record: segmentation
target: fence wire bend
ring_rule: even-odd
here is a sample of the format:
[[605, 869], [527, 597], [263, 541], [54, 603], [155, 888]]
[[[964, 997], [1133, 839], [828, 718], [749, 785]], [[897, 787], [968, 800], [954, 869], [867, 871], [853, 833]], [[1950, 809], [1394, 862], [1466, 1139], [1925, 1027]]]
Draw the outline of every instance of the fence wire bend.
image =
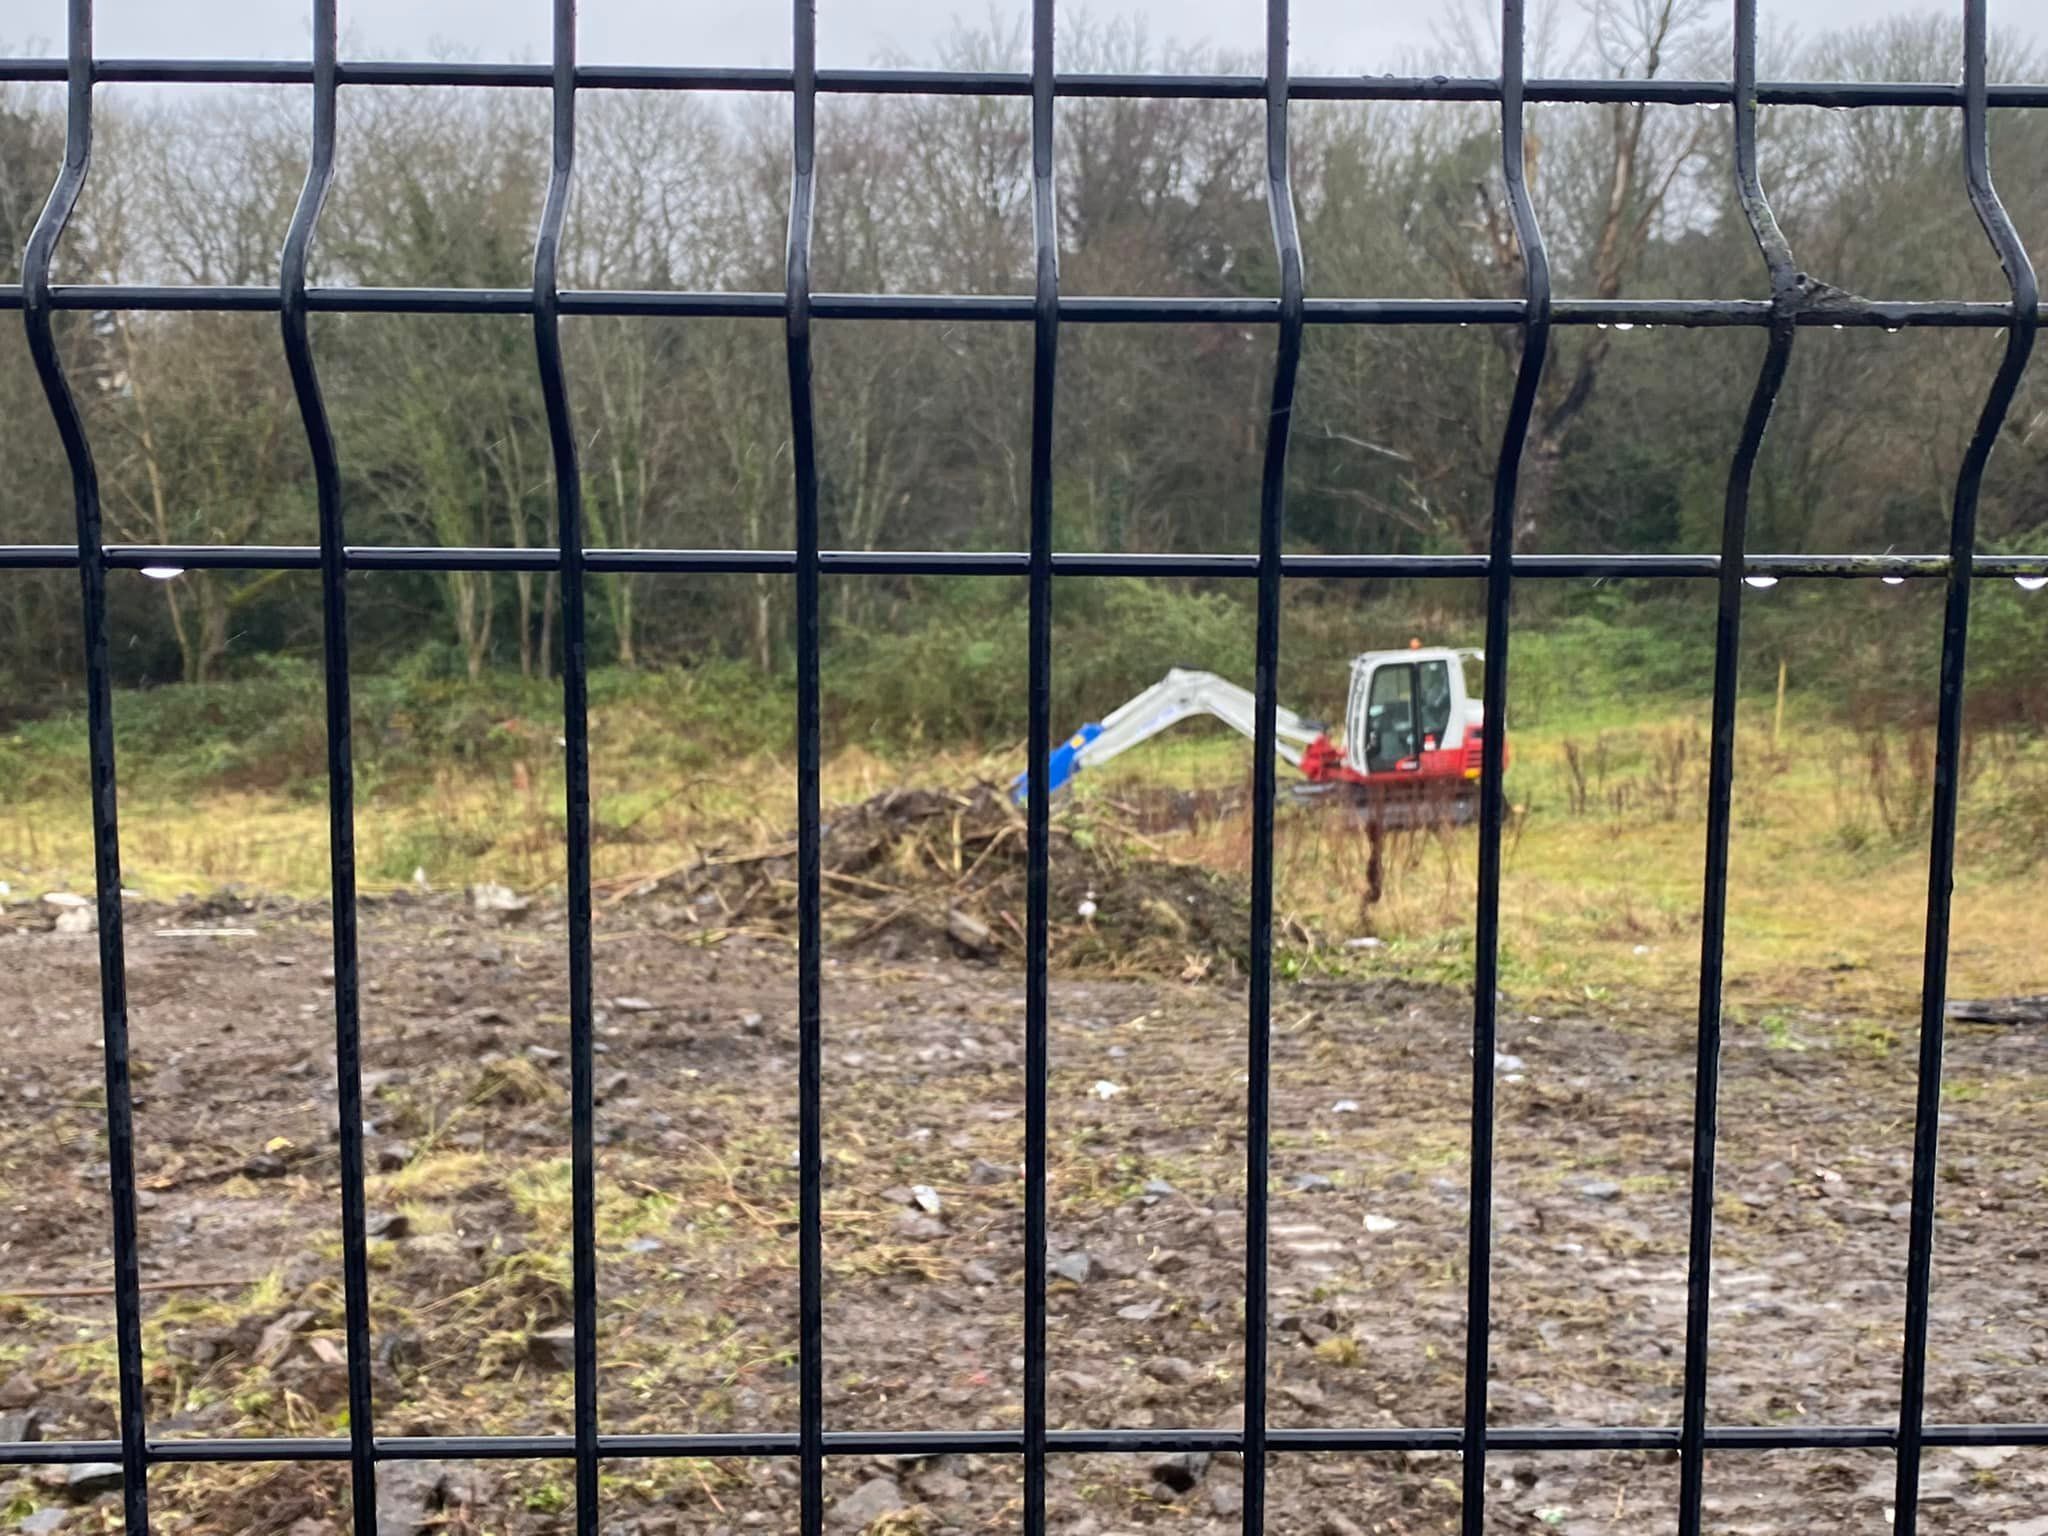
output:
[[[64, 57], [0, 60], [0, 81], [61, 82], [67, 88], [64, 163], [28, 241], [19, 285], [0, 285], [0, 308], [17, 310], [71, 472], [77, 539], [73, 545], [0, 544], [0, 570], [78, 570], [84, 639], [106, 1087], [120, 1438], [0, 1444], [0, 1466], [120, 1461], [129, 1532], [148, 1531], [148, 1470], [155, 1465], [349, 1462], [358, 1536], [374, 1536], [376, 1463], [395, 1460], [573, 1458], [577, 1531], [599, 1530], [599, 1473], [605, 1460], [648, 1457], [793, 1457], [798, 1466], [802, 1536], [822, 1533], [827, 1456], [954, 1452], [1020, 1456], [1025, 1536], [1043, 1536], [1046, 1464], [1051, 1454], [1242, 1452], [1245, 1531], [1264, 1529], [1265, 1463], [1271, 1453], [1453, 1451], [1463, 1454], [1463, 1531], [1478, 1536], [1485, 1524], [1489, 1452], [1664, 1451], [1680, 1457], [1680, 1533], [1702, 1530], [1704, 1456], [1710, 1451], [1873, 1448], [1897, 1452], [1895, 1529], [1913, 1536], [1922, 1450], [1955, 1446], [2048, 1446], [2048, 1422], [1930, 1425], [1924, 1421], [1950, 896], [1954, 859], [1970, 587], [1973, 577], [2048, 575], [2048, 555], [1978, 555], [1974, 523], [1981, 478], [2031, 355], [2042, 312], [2037, 279], [1990, 178], [1986, 120], [1991, 108], [2048, 110], [2048, 85], [1986, 82], [1986, 0], [1966, 0], [1962, 83], [1757, 82], [1756, 0], [1736, 0], [1731, 80], [1525, 79], [1523, 0], [1503, 0], [1499, 77], [1298, 77], [1289, 73], [1288, 0], [1269, 0], [1263, 75], [1062, 75], [1055, 70], [1054, 0], [1033, 0], [1029, 72], [818, 69], [814, 0], [792, 0], [793, 66], [786, 70], [578, 65], [574, 0], [554, 0], [552, 57], [546, 65], [341, 62], [332, 0], [313, 0], [310, 61], [95, 59], [92, 0], [69, 0]], [[1046, 1396], [1049, 790], [1033, 773], [1027, 805], [1024, 1414], [1019, 1429], [845, 1433], [826, 1429], [823, 1378], [820, 578], [823, 575], [1021, 575], [1028, 585], [1029, 747], [1035, 762], [1049, 749], [1054, 577], [1188, 577], [1247, 579], [1257, 584], [1256, 774], [1248, 1021], [1246, 1416], [1242, 1429], [1048, 1429]], [[1289, 577], [1481, 579], [1486, 583], [1485, 696], [1492, 712], [1506, 704], [1512, 584], [1590, 576], [1714, 580], [1718, 606], [1707, 822], [1682, 1420], [1678, 1426], [1489, 1426], [1488, 1345], [1504, 732], [1487, 731], [1483, 748], [1474, 1010], [1469, 1268], [1463, 1423], [1414, 1429], [1277, 1429], [1266, 1424], [1266, 1219], [1269, 1140], [1274, 741], [1282, 582]], [[561, 574], [571, 994], [574, 1412], [572, 1434], [523, 1436], [377, 1436], [371, 1394], [346, 576], [352, 570], [547, 571]], [[350, 1433], [290, 1439], [149, 1438], [145, 1417], [106, 572], [158, 565], [319, 573], [325, 660], [341, 1210]], [[598, 1418], [592, 986], [585, 577], [626, 572], [754, 572], [791, 578], [796, 592], [799, 967], [799, 1423], [793, 1432], [760, 1434], [605, 1434]], [[1744, 578], [1873, 579], [1908, 575], [1946, 582], [1900, 1408], [1896, 1424], [1716, 1426], [1707, 1417], [1709, 1299], [1737, 659]], [[54, 337], [54, 315], [84, 310], [275, 312], [314, 471], [320, 541], [315, 546], [108, 545], [94, 460]], [[531, 316], [557, 490], [554, 549], [350, 547], [338, 461], [309, 338], [312, 313], [513, 314]], [[785, 329], [795, 515], [794, 549], [584, 549], [582, 498], [560, 320], [567, 315], [765, 318]], [[1026, 548], [1017, 552], [848, 551], [821, 549], [811, 340], [813, 320], [916, 320], [1030, 324], [1033, 350], [1030, 485]], [[1289, 422], [1305, 327], [1486, 324], [1520, 329], [1521, 355], [1493, 484], [1493, 523], [1485, 556], [1290, 555], [1283, 548]], [[1053, 547], [1054, 394], [1062, 324], [1273, 324], [1277, 335], [1254, 555], [1062, 553]], [[1514, 549], [1514, 508], [1530, 424], [1553, 327], [1640, 323], [1765, 331], [1763, 359], [1727, 479], [1718, 555], [1520, 555]], [[1751, 555], [1746, 547], [1750, 479], [1802, 325], [2002, 329], [2007, 343], [1956, 480], [1949, 549], [1941, 554]], [[285, 239], [277, 286], [52, 283], [60, 240], [92, 165], [92, 92], [97, 83], [304, 84], [313, 87], [308, 172]], [[560, 289], [557, 263], [574, 164], [578, 91], [719, 91], [788, 94], [794, 108], [787, 251], [782, 293]], [[430, 85], [548, 89], [554, 126], [549, 180], [529, 289], [311, 287], [307, 257], [333, 176], [339, 87], [406, 88]], [[814, 294], [811, 282], [817, 102], [820, 93], [982, 95], [1029, 98], [1034, 286], [1028, 295]], [[1291, 101], [1497, 102], [1501, 112], [1502, 170], [1525, 291], [1516, 299], [1307, 298], [1290, 182], [1288, 112]], [[1058, 99], [1174, 98], [1263, 104], [1269, 211], [1281, 289], [1275, 298], [1066, 297], [1060, 291], [1053, 117]], [[1576, 300], [1555, 298], [1524, 172], [1524, 116], [1529, 103], [1732, 105], [1735, 192], [1770, 279], [1770, 299]], [[1808, 300], [1810, 281], [1798, 271], [1758, 179], [1756, 114], [1760, 105], [1954, 108], [1964, 115], [1965, 183], [2011, 288], [2008, 302]]]

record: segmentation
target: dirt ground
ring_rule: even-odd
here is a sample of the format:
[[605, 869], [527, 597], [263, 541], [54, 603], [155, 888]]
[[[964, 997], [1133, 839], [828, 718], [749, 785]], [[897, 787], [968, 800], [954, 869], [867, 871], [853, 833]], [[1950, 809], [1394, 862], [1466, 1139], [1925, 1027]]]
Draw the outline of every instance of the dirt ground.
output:
[[[129, 948], [144, 1283], [152, 1435], [334, 1435], [344, 1421], [329, 938], [319, 909], [224, 902], [134, 911]], [[368, 907], [363, 942], [379, 1432], [567, 1432], [568, 1174], [565, 945], [557, 913], [478, 914], [459, 898]], [[712, 946], [659, 900], [609, 905], [598, 928], [601, 1424], [609, 1432], [795, 1428], [795, 965], [784, 944], [735, 934]], [[1012, 1428], [1021, 1421], [1021, 974], [1001, 963], [866, 955], [827, 964], [826, 1412], [831, 1429]], [[1469, 1000], [1391, 976], [1284, 984], [1274, 1014], [1271, 1421], [1279, 1426], [1455, 1424], [1463, 1366]], [[1054, 982], [1051, 1411], [1057, 1427], [1226, 1425], [1242, 1395], [1245, 999], [1233, 982], [1059, 978]], [[1692, 1081], [1691, 1010], [1678, 1001], [1529, 1008], [1509, 1000], [1502, 1027], [1492, 1410], [1496, 1424], [1675, 1425], [1679, 1413]], [[1911, 1022], [1836, 1012], [1823, 976], [1763, 1029], [1738, 1028], [1726, 1051], [1711, 1414], [1721, 1424], [1883, 1423], [1896, 1415], [1915, 1046]], [[114, 1433], [110, 1302], [88, 1291], [108, 1276], [95, 941], [17, 906], [0, 932], [0, 1424], [55, 1439]], [[2037, 1030], [1957, 1026], [1950, 1041], [1930, 1419], [1967, 1423], [2048, 1418], [2048, 1264], [2043, 1263], [2048, 1045]], [[1325, 1536], [1455, 1530], [1455, 1457], [1275, 1455], [1268, 1527]], [[1678, 1470], [1670, 1455], [1494, 1456], [1489, 1529], [1607, 1535], [1672, 1529]], [[1886, 1529], [1892, 1470], [1884, 1453], [1723, 1453], [1708, 1465], [1709, 1529], [1748, 1533]], [[1242, 1468], [1095, 1455], [1053, 1459], [1052, 1525], [1070, 1536], [1237, 1530]], [[621, 1533], [777, 1531], [795, 1523], [794, 1468], [776, 1462], [608, 1463], [603, 1527]], [[828, 1468], [837, 1529], [1008, 1530], [1021, 1480], [1009, 1458], [946, 1457], [920, 1463], [845, 1457]], [[166, 1468], [153, 1475], [160, 1531], [323, 1534], [346, 1529], [344, 1467]], [[567, 1465], [385, 1466], [386, 1533], [569, 1530]], [[2048, 1533], [2048, 1451], [1930, 1452], [1926, 1530]], [[0, 1469], [0, 1530], [112, 1530], [117, 1494], [62, 1469]]]

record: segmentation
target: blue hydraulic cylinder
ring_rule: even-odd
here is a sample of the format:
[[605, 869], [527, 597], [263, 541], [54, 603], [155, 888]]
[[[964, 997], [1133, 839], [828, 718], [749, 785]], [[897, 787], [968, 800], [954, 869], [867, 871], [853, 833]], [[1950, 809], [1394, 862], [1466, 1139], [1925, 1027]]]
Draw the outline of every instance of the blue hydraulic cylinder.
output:
[[[1047, 767], [1047, 781], [1050, 793], [1056, 793], [1068, 784], [1078, 767], [1077, 758], [1079, 751], [1101, 734], [1103, 727], [1099, 722], [1090, 722], [1082, 727], [1050, 754]], [[1013, 803], [1019, 806], [1026, 804], [1029, 790], [1029, 775], [1027, 771], [1016, 776], [1012, 783], [1011, 792]]]

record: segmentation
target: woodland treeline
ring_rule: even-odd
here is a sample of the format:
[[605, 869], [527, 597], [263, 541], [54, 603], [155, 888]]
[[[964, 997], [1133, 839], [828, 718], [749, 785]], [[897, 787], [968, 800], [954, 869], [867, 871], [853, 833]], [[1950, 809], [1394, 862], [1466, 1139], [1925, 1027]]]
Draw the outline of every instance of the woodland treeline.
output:
[[[115, 542], [313, 543], [311, 471], [273, 314], [66, 314], [63, 353], [87, 414]], [[551, 544], [552, 470], [528, 319], [319, 315], [313, 337], [339, 441], [350, 543]], [[792, 521], [786, 383], [779, 321], [584, 318], [564, 322], [592, 542], [618, 546], [788, 546]], [[1019, 548], [1025, 535], [1029, 326], [838, 321], [817, 326], [824, 537], [831, 548]], [[1137, 551], [1251, 549], [1272, 328], [1068, 325], [1061, 338], [1055, 518], [1063, 548]], [[1514, 327], [1310, 330], [1295, 426], [1287, 536], [1301, 550], [1431, 552], [1483, 549], [1492, 469], [1521, 339]], [[1758, 330], [1558, 331], [1528, 448], [1519, 536], [1526, 550], [1712, 550], [1729, 456], [1764, 343]], [[1804, 330], [1756, 486], [1753, 549], [1939, 550], [1958, 456], [1991, 380], [2001, 334]], [[572, 287], [780, 290], [787, 197], [788, 103], [782, 99], [586, 92], [563, 282]], [[275, 284], [280, 243], [306, 167], [304, 92], [101, 87], [95, 169], [59, 259], [59, 281]], [[548, 156], [544, 91], [345, 90], [339, 179], [315, 243], [315, 282], [526, 287]], [[832, 97], [821, 102], [816, 284], [821, 291], [1026, 293], [1031, 287], [1026, 101]], [[1274, 292], [1260, 110], [1244, 103], [1063, 99], [1058, 118], [1061, 272], [1067, 293], [1235, 296]], [[1312, 295], [1512, 297], [1523, 279], [1501, 194], [1496, 113], [1482, 106], [1295, 105], [1295, 178]], [[1765, 274], [1731, 190], [1731, 114], [1706, 107], [1532, 107], [1531, 179], [1562, 296], [1763, 297]], [[1764, 110], [1763, 178], [1802, 268], [1869, 297], [2004, 299], [2004, 281], [1964, 195], [1960, 115], [1947, 109]], [[117, 662], [131, 683], [217, 679], [249, 655], [318, 651], [316, 589], [305, 576], [193, 571], [164, 582], [121, 572], [114, 586]], [[357, 666], [547, 672], [559, 635], [551, 577], [377, 574], [353, 582]], [[791, 589], [784, 578], [740, 576], [595, 580], [593, 655], [628, 667], [740, 660], [773, 673], [788, 664]], [[1726, 77], [1725, 6], [1612, 0], [1546, 42], [1546, 72]], [[70, 540], [69, 478], [16, 322], [0, 329], [0, 475], [7, 542]], [[0, 576], [0, 709], [17, 718], [62, 698], [78, 674], [76, 579], [69, 571]], [[1772, 49], [1766, 77], [1943, 80], [1960, 74], [1960, 25], [1934, 16]], [[0, 244], [8, 280], [62, 155], [58, 93], [17, 87], [0, 94]], [[2048, 511], [2048, 418], [2039, 367], [1995, 457], [1981, 522], [1992, 547], [2035, 547]], [[2039, 259], [2048, 258], [2048, 113], [1995, 113], [1993, 159], [2006, 202]], [[1149, 45], [1136, 34], [1081, 26], [1062, 38], [1063, 69], [1256, 69], [1256, 62]], [[837, 632], [914, 629], [939, 582], [828, 581]], [[962, 28], [944, 52], [960, 68], [1013, 64], [1021, 38]], [[1994, 79], [2038, 78], [2043, 62], [2008, 37], [1994, 43]]]

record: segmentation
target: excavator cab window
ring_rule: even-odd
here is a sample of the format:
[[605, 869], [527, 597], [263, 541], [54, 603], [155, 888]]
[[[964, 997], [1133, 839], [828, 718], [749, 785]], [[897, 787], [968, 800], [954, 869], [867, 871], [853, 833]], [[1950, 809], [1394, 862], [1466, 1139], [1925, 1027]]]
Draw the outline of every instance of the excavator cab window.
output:
[[1367, 772], [1390, 772], [1404, 760], [1413, 760], [1418, 750], [1416, 694], [1416, 665], [1403, 663], [1381, 665], [1373, 672], [1368, 697]]
[[1448, 663], [1441, 660], [1422, 662], [1416, 667], [1418, 719], [1424, 745], [1442, 746], [1449, 729], [1452, 710], [1452, 696]]

